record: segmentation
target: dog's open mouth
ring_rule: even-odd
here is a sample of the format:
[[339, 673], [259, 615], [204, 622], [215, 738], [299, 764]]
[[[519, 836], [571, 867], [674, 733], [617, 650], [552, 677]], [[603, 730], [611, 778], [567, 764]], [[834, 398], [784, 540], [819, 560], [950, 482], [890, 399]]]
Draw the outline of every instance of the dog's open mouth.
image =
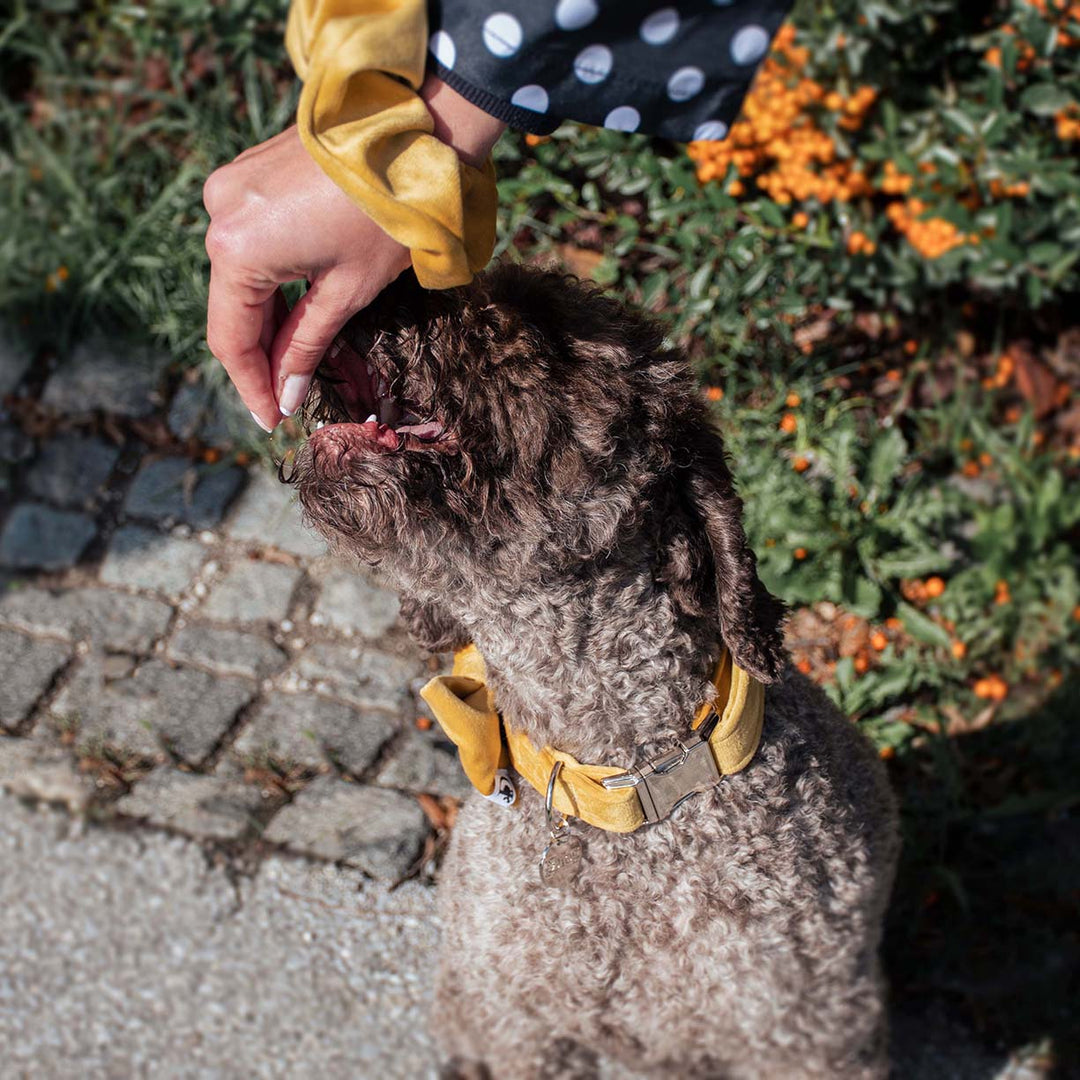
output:
[[426, 408], [408, 397], [400, 382], [377, 370], [340, 337], [330, 346], [320, 367], [318, 401], [308, 412], [311, 442], [331, 441], [339, 448], [377, 453], [425, 449], [447, 452], [455, 450], [458, 444], [439, 419], [428, 415]]

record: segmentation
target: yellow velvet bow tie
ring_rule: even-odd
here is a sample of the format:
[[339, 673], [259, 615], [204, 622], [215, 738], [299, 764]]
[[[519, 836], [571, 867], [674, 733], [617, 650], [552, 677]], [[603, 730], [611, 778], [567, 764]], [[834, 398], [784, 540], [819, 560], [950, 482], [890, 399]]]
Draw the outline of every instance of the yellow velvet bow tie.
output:
[[[494, 793], [498, 771], [511, 767], [543, 796], [556, 763], [561, 762], [553, 797], [554, 809], [564, 815], [576, 817], [606, 831], [628, 834], [646, 821], [639, 797], [634, 787], [605, 788], [602, 780], [625, 773], [616, 767], [582, 764], [569, 754], [550, 746], [537, 750], [523, 732], [515, 731], [500, 718], [486, 682], [486, 663], [476, 647], [471, 645], [456, 652], [452, 675], [432, 678], [420, 692], [449, 739], [457, 746], [464, 771], [475, 788], [485, 796]], [[764, 715], [764, 686], [733, 663], [725, 649], [713, 679], [718, 692], [716, 700], [699, 708], [692, 725], [696, 730], [714, 708], [720, 718], [708, 742], [721, 776], [742, 770], [751, 761], [760, 741]]]

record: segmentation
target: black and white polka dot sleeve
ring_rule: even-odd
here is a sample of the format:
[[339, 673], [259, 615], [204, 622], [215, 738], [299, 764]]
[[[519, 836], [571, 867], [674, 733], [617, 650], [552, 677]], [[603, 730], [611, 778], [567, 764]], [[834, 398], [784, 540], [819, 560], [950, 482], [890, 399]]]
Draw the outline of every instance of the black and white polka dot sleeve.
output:
[[737, 115], [753, 75], [790, 6], [790, 0], [685, 0], [666, 7], [654, 0], [429, 0], [429, 66], [448, 84], [480, 108], [515, 127], [536, 134], [548, 134], [565, 118], [621, 131], [654, 134], [680, 141], [722, 139]]

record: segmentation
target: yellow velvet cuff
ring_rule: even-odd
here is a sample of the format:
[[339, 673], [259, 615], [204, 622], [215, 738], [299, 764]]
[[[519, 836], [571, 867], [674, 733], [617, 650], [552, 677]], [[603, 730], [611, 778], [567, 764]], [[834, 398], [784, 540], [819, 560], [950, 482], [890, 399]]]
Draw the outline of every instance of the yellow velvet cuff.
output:
[[292, 0], [285, 41], [295, 69], [304, 83], [297, 114], [298, 130], [305, 149], [333, 181], [389, 235], [410, 249], [417, 278], [425, 288], [446, 288], [466, 283], [489, 261], [495, 241], [496, 191], [494, 171], [490, 157], [479, 170], [461, 161], [455, 150], [434, 137], [432, 116], [417, 92], [424, 78], [427, 38], [426, 0]]

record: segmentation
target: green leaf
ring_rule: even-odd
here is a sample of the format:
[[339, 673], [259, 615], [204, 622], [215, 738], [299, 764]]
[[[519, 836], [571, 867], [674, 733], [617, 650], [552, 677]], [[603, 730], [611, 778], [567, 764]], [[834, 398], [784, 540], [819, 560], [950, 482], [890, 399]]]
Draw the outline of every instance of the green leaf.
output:
[[1072, 96], [1061, 86], [1049, 83], [1038, 83], [1026, 88], [1020, 96], [1020, 104], [1025, 110], [1039, 116], [1051, 116], [1072, 104], [1073, 100]]
[[927, 616], [907, 603], [901, 602], [898, 606], [898, 613], [908, 633], [914, 638], [927, 644], [948, 648], [951, 642], [950, 637], [946, 630]]
[[871, 498], [880, 497], [887, 493], [893, 482], [907, 453], [907, 444], [899, 430], [894, 427], [889, 429], [875, 442], [871, 455], [868, 472], [872, 494]]

